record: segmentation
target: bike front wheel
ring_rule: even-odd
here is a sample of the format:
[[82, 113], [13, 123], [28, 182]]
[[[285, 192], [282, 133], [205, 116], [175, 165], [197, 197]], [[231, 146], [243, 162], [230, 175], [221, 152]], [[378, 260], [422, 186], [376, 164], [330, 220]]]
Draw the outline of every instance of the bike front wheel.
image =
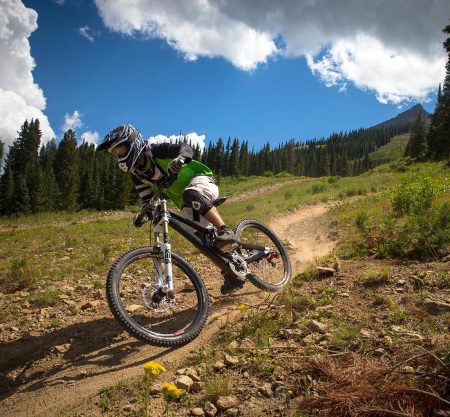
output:
[[251, 272], [247, 276], [248, 280], [261, 289], [268, 292], [275, 292], [280, 290], [287, 285], [291, 278], [291, 266], [288, 254], [282, 243], [272, 230], [264, 224], [255, 220], [242, 220], [236, 227], [235, 232], [242, 245], [237, 251], [247, 261], [247, 265]]
[[144, 247], [129, 251], [114, 263], [109, 272], [107, 279], [106, 291], [109, 306], [114, 316], [125, 328], [132, 335], [144, 341], [154, 345], [168, 347], [179, 346], [189, 342], [198, 336], [206, 321], [208, 313], [208, 299], [207, 290], [202, 280], [189, 263], [179, 256], [172, 253], [172, 269], [174, 288], [173, 293], [161, 292], [161, 282], [165, 283], [164, 258], [163, 254], [150, 247]]

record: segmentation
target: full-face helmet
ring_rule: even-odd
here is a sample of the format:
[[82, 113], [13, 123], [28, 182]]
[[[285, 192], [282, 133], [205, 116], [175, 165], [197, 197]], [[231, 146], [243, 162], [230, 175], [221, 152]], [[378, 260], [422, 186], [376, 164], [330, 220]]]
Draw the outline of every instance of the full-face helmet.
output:
[[106, 149], [117, 157], [119, 165], [119, 168], [126, 172], [132, 172], [139, 157], [144, 149], [146, 144], [138, 130], [132, 126], [127, 124], [128, 125], [122, 125], [114, 129], [106, 135], [102, 143], [97, 148], [98, 152], [100, 150]]

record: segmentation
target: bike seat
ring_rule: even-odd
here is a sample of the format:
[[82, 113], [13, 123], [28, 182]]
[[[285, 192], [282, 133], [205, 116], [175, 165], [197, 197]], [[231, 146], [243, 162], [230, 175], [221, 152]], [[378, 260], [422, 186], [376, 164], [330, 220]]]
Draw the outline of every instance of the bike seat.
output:
[[227, 199], [226, 197], [222, 197], [217, 199], [213, 201], [212, 202], [213, 206], [217, 207], [218, 206], [223, 204]]

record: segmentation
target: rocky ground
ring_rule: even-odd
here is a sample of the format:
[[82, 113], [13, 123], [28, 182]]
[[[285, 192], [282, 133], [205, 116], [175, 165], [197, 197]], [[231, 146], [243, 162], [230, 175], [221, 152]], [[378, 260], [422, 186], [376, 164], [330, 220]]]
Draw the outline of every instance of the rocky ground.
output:
[[[225, 325], [209, 343], [192, 352], [185, 362], [165, 375], [164, 380], [172, 382], [186, 393], [181, 401], [171, 404], [170, 408], [175, 416], [294, 416], [325, 415], [330, 416], [357, 415], [450, 416], [448, 380], [450, 307], [449, 262], [417, 263], [401, 263], [372, 260], [358, 261], [340, 260], [329, 270], [310, 270], [298, 276], [291, 292], [255, 307], [242, 306], [237, 324]], [[142, 387], [139, 379], [133, 383], [99, 395], [97, 404], [100, 410], [110, 415], [138, 416], [142, 408], [139, 398]], [[157, 382], [153, 387], [151, 400], [156, 407], [162, 407], [161, 383]]]
[[[296, 276], [289, 291], [269, 298], [249, 285], [235, 295], [223, 297], [218, 294], [221, 276], [200, 258], [193, 259], [193, 264], [204, 278], [213, 299], [211, 315], [208, 324], [198, 339], [181, 349], [164, 349], [148, 346], [128, 336], [110, 314], [101, 285], [102, 277], [89, 276], [77, 283], [54, 282], [59, 292], [41, 294], [22, 291], [11, 294], [0, 293], [3, 318], [0, 328], [0, 409], [4, 415], [19, 416], [139, 416], [142, 411], [142, 364], [151, 359], [166, 365], [167, 372], [155, 382], [150, 399], [152, 415], [163, 416], [164, 404], [160, 385], [165, 382], [174, 383], [186, 393], [181, 400], [170, 404], [169, 415], [244, 416], [379, 416], [383, 415], [430, 416], [448, 416], [450, 293], [450, 265], [448, 258], [438, 262], [402, 262], [370, 259], [340, 260], [330, 257], [320, 262], [329, 270], [310, 269]], [[326, 207], [318, 204], [274, 220], [272, 226], [288, 245], [296, 272], [333, 248], [337, 237], [325, 217]]]

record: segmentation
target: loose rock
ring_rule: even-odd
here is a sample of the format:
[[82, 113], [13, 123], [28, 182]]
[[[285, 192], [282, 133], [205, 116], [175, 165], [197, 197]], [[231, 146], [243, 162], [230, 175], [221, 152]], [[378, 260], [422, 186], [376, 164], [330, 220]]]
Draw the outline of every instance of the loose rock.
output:
[[101, 302], [100, 300], [94, 300], [86, 303], [81, 306], [81, 310], [84, 310], [94, 308], [98, 308], [96, 307], [100, 306]]
[[225, 363], [228, 365], [233, 366], [238, 364], [239, 362], [239, 358], [235, 356], [230, 356], [232, 355], [225, 354]]
[[225, 366], [224, 362], [220, 361], [216, 361], [214, 365], [214, 369], [217, 371], [222, 371], [225, 367]]
[[442, 313], [449, 312], [450, 310], [450, 304], [442, 302], [429, 299], [424, 300], [424, 307], [427, 312], [433, 315], [436, 315]]
[[334, 268], [317, 266], [316, 269], [321, 276], [332, 276], [334, 275], [336, 271]]
[[227, 350], [232, 352], [233, 351], [237, 349], [239, 345], [238, 345], [237, 341], [233, 341], [229, 343], [227, 347]]
[[303, 342], [308, 345], [315, 344], [316, 344], [322, 341], [324, 336], [318, 333], [311, 333], [303, 338]]
[[205, 415], [204, 409], [197, 407], [193, 409], [192, 409], [190, 413], [192, 416], [196, 416], [201, 417]]
[[128, 306], [125, 308], [127, 312], [132, 313], [136, 312], [137, 310], [141, 308], [141, 306], [136, 304], [131, 304], [133, 305]]
[[204, 409], [206, 416], [210, 417], [214, 417], [217, 413], [218, 410], [214, 404], [208, 401], [207, 401], [204, 406]]
[[328, 326], [324, 324], [312, 319], [313, 320], [310, 320], [306, 326], [310, 331], [318, 333], [325, 334], [328, 329]]
[[185, 375], [183, 375], [175, 381], [175, 386], [176, 384], [177, 388], [185, 390], [187, 392], [189, 392], [192, 386], [194, 381], [189, 377]]
[[191, 387], [191, 392], [196, 393], [197, 393], [204, 390], [205, 386], [205, 384], [204, 382], [194, 381]]
[[216, 403], [218, 410], [223, 411], [237, 406], [238, 404], [238, 398], [235, 396], [222, 396], [220, 397], [219, 397]]
[[260, 387], [258, 391], [265, 397], [268, 398], [272, 397], [273, 393], [272, 389], [271, 388], [271, 384], [267, 383], [266, 383], [261, 387]]

